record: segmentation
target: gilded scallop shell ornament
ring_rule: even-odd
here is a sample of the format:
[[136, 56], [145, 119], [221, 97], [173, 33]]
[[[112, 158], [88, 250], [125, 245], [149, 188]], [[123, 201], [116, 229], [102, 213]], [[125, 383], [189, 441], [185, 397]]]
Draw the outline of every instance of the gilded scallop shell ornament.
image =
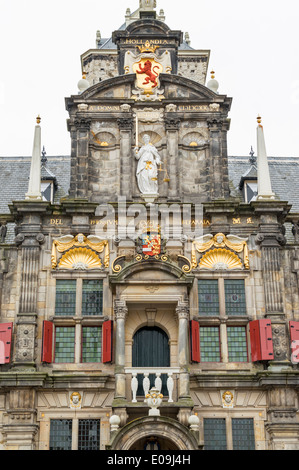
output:
[[199, 265], [199, 269], [222, 270], [226, 270], [241, 269], [243, 268], [242, 263], [239, 257], [234, 253], [228, 250], [224, 249], [216, 249], [208, 252], [204, 254], [200, 260]]
[[65, 253], [61, 258], [59, 265], [60, 269], [85, 270], [94, 269], [98, 269], [102, 267], [101, 261], [97, 254], [93, 251], [89, 249], [80, 247], [71, 250]]

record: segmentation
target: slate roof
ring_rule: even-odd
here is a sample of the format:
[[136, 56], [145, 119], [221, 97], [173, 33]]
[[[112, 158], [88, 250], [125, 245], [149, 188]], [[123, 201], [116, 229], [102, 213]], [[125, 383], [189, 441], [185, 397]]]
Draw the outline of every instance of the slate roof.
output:
[[[280, 200], [289, 202], [292, 206], [291, 212], [299, 212], [299, 157], [268, 157], [271, 182], [273, 191]], [[251, 168], [248, 157], [237, 157], [229, 157], [228, 161], [229, 171], [229, 177], [231, 184], [232, 195], [238, 197], [242, 198], [242, 194], [238, 187], [242, 176]]]
[[[9, 213], [8, 205], [14, 200], [23, 200], [28, 189], [29, 176], [30, 172], [31, 157], [0, 157], [0, 186], [1, 190], [0, 205], [0, 214]], [[42, 177], [49, 179], [50, 175], [55, 176], [58, 184], [54, 202], [59, 203], [61, 197], [65, 197], [68, 193], [70, 177], [70, 156], [57, 156], [55, 157], [48, 157], [47, 166], [46, 164], [47, 172], [43, 166], [42, 169]]]
[[[1, 189], [0, 208], [0, 214], [9, 213], [8, 205], [14, 200], [23, 200], [28, 187], [31, 157], [0, 157], [0, 185]], [[289, 202], [292, 206], [292, 212], [299, 212], [299, 157], [268, 157], [272, 187], [273, 190], [280, 200]], [[47, 172], [43, 171], [43, 176], [52, 175], [56, 177], [58, 187], [55, 196], [55, 203], [59, 203], [60, 199], [68, 194], [70, 179], [70, 156], [49, 156], [47, 159]], [[251, 168], [248, 157], [242, 156], [228, 157], [229, 178], [232, 196], [242, 198], [242, 193], [239, 187], [240, 180]]]

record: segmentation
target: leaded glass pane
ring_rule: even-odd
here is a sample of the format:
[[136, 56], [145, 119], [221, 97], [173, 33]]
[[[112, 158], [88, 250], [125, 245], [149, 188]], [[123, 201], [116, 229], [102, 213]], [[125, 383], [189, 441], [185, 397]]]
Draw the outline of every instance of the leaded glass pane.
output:
[[226, 433], [226, 424], [225, 419], [209, 418], [204, 418], [204, 450], [227, 450]]
[[246, 327], [227, 327], [227, 333], [228, 353], [228, 357], [230, 362], [248, 362], [247, 346]]
[[79, 419], [79, 424], [78, 449], [79, 450], [100, 450], [100, 419]]
[[60, 316], [74, 316], [76, 312], [76, 280], [56, 280], [56, 298], [55, 311], [55, 315]]
[[98, 315], [102, 315], [103, 293], [103, 282], [98, 280], [83, 280], [82, 304], [82, 316]]
[[230, 316], [235, 315], [246, 315], [246, 310], [245, 289], [244, 280], [225, 280], [225, 299], [226, 315]]
[[246, 418], [232, 418], [232, 423], [233, 449], [234, 450], [255, 450], [254, 422], [253, 418], [244, 419]]
[[101, 327], [82, 327], [82, 362], [101, 362], [101, 348], [102, 338], [101, 331], [102, 333]]
[[221, 358], [220, 357], [220, 349], [219, 328], [217, 327], [200, 327], [200, 356], [201, 362], [220, 362]]
[[199, 313], [200, 315], [219, 316], [219, 301], [218, 284], [218, 280], [198, 280], [198, 291]]
[[70, 363], [74, 362], [75, 338], [75, 327], [56, 327], [55, 332], [55, 363]]
[[49, 449], [54, 451], [61, 450], [67, 450], [65, 451], [71, 450], [72, 446], [72, 420], [68, 419], [54, 419], [50, 421], [50, 444]]

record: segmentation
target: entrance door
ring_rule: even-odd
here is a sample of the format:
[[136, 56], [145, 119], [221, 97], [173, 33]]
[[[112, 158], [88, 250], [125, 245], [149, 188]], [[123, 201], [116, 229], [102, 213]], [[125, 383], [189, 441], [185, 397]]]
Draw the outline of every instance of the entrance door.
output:
[[[137, 331], [133, 338], [132, 361], [132, 367], [156, 367], [157, 369], [160, 367], [170, 367], [170, 356], [169, 339], [166, 333], [162, 329], [155, 327], [144, 327]], [[162, 394], [167, 396], [167, 389], [166, 384], [167, 378], [167, 374], [162, 374], [161, 378], [162, 380]], [[142, 384], [143, 376], [139, 374], [138, 379], [139, 385], [137, 395], [143, 395], [143, 389]], [[150, 381], [150, 386], [153, 387], [155, 380], [155, 375], [151, 374], [149, 377]]]

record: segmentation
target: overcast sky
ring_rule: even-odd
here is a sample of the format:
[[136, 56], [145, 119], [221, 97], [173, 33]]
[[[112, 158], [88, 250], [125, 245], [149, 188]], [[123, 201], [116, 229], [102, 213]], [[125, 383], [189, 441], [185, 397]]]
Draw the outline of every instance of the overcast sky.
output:
[[[248, 155], [252, 144], [256, 152], [256, 116], [262, 114], [268, 156], [299, 156], [299, 38], [299, 0], [249, 0], [157, 0], [157, 10], [164, 9], [167, 25], [172, 29], [179, 29], [190, 34], [192, 47], [196, 49], [209, 49], [211, 53], [209, 71], [214, 69], [220, 85], [219, 92], [234, 98], [231, 113], [231, 129], [228, 135], [228, 155]], [[138, 8], [139, 0], [0, 0], [0, 45], [1, 49], [0, 100], [0, 156], [31, 156], [36, 115], [41, 114], [42, 141], [48, 155], [68, 155], [70, 151], [70, 139], [66, 124], [65, 97], [78, 93], [77, 84], [81, 76], [80, 56], [87, 50], [95, 47], [96, 30], [100, 30], [103, 37], [110, 37], [112, 32], [123, 24], [126, 8], [130, 7], [132, 12]]]

